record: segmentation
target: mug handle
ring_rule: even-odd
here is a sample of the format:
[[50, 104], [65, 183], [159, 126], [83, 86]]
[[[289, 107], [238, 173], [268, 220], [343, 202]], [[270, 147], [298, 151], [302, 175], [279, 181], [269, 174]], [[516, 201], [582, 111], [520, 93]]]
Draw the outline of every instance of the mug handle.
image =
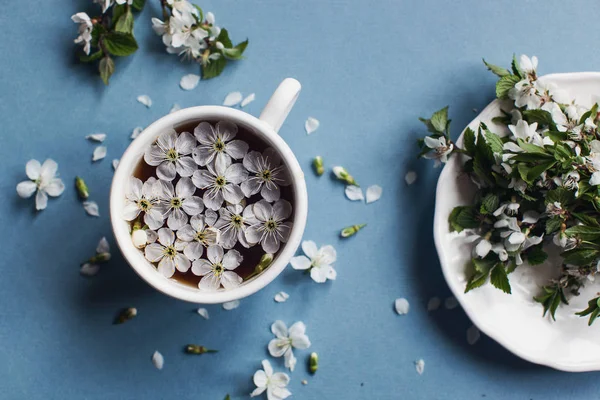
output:
[[301, 85], [296, 79], [290, 78], [285, 78], [280, 84], [269, 100], [267, 104], [258, 118], [273, 128], [273, 130], [277, 133], [291, 110], [297, 99], [301, 90]]

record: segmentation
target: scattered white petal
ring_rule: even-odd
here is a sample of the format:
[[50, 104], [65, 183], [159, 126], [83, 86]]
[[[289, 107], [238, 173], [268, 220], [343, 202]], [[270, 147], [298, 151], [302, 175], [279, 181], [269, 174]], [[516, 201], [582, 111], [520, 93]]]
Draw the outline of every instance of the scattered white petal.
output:
[[364, 196], [361, 188], [357, 186], [352, 185], [348, 185], [345, 189], [345, 194], [348, 199], [352, 201], [362, 201], [364, 200]]
[[223, 103], [224, 106], [230, 106], [228, 107], [234, 106], [241, 102], [243, 98], [241, 93], [239, 92], [230, 92], [226, 97]]
[[172, 113], [180, 110], [181, 108], [181, 106], [179, 104], [175, 103], [170, 110], [169, 113]]
[[319, 120], [316, 120], [318, 119], [309, 116], [305, 122], [305, 130], [308, 135], [312, 134], [315, 131], [319, 128], [320, 124]]
[[473, 345], [480, 339], [480, 333], [479, 329], [475, 326], [474, 325], [467, 329], [467, 340], [468, 344]]
[[102, 237], [99, 242], [96, 248], [96, 253], [100, 254], [101, 253], [110, 253], [110, 246], [106, 238], [107, 237]]
[[200, 78], [200, 76], [196, 74], [188, 74], [184, 76], [183, 76], [180, 81], [180, 87], [184, 90], [193, 90], [198, 85]]
[[418, 374], [421, 375], [423, 374], [425, 366], [425, 363], [423, 359], [418, 359], [420, 360], [415, 361], [415, 368]]
[[85, 137], [86, 139], [102, 143], [106, 138], [107, 135], [104, 133], [94, 133], [96, 134], [92, 134], [88, 135]]
[[159, 352], [157, 351], [156, 350], [152, 356], [152, 362], [155, 367], [159, 370], [162, 370], [164, 365], [164, 358], [162, 354]]
[[289, 297], [289, 296], [290, 295], [285, 292], [281, 291], [274, 296], [274, 300], [279, 303], [285, 302]]
[[308, 381], [307, 380], [303, 380], [300, 382], [304, 385], [307, 385], [308, 383]]
[[97, 264], [86, 263], [81, 266], [80, 271], [81, 275], [83, 275], [89, 277], [93, 276], [97, 274], [100, 268], [101, 267]]
[[377, 185], [373, 185], [366, 189], [366, 204], [371, 203], [376, 201], [380, 199], [382, 192], [383, 191], [381, 187]]
[[417, 173], [414, 171], [410, 171], [406, 173], [405, 178], [407, 185], [411, 185], [416, 181], [417, 177]]
[[209, 314], [207, 309], [205, 308], [198, 308], [197, 311], [197, 313], [201, 316], [206, 319], [209, 319]]
[[100, 146], [96, 147], [93, 153], [92, 161], [94, 162], [102, 159], [106, 157], [107, 151], [107, 150], [106, 146]]
[[430, 299], [427, 306], [427, 310], [429, 311], [433, 311], [438, 310], [441, 304], [441, 299], [437, 297], [434, 297]]
[[140, 103], [144, 105], [148, 108], [150, 108], [152, 104], [152, 102], [151, 98], [147, 95], [141, 95], [137, 97], [137, 101]]
[[84, 203], [83, 201], [83, 206], [87, 214], [91, 216], [97, 217], [101, 216], [99, 214], [99, 208], [96, 202], [92, 201], [85, 201]]
[[119, 159], [113, 159], [112, 164], [113, 169], [116, 170], [119, 164]]
[[408, 300], [404, 298], [399, 298], [395, 300], [395, 308], [396, 312], [400, 315], [404, 315], [408, 313], [409, 311], [410, 306]]
[[240, 105], [242, 106], [240, 107], [244, 107], [250, 103], [255, 100], [255, 94], [253, 93], [243, 99]]
[[445, 299], [444, 305], [446, 309], [450, 310], [455, 308], [458, 306], [458, 302], [456, 298], [454, 297], [449, 297]]
[[132, 139], [134, 139], [138, 137], [141, 132], [142, 132], [144, 128], [139, 126], [135, 128], [134, 128], [130, 137]]
[[223, 309], [228, 310], [226, 311], [232, 310], [240, 306], [240, 302], [239, 300], [235, 300], [233, 301], [227, 302], [222, 304]]

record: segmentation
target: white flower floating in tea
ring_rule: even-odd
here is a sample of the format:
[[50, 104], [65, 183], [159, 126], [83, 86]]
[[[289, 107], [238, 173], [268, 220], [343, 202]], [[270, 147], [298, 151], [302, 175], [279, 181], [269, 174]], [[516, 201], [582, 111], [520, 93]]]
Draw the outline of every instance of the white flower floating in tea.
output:
[[269, 342], [268, 349], [271, 356], [276, 357], [284, 356], [285, 366], [292, 371], [294, 370], [297, 361], [293, 353], [293, 348], [302, 349], [300, 350], [307, 349], [312, 345], [307, 335], [305, 334], [306, 328], [305, 324], [301, 320], [295, 323], [288, 329], [285, 323], [281, 320], [277, 320], [272, 324], [271, 329], [272, 332], [276, 337]]
[[329, 244], [318, 248], [315, 242], [309, 240], [302, 242], [302, 249], [306, 256], [297, 256], [292, 258], [290, 263], [295, 270], [306, 270], [310, 269], [311, 278], [318, 283], [323, 283], [327, 280], [336, 280], [337, 274], [332, 264], [337, 260], [337, 254], [335, 248]]
[[155, 265], [159, 273], [168, 278], [183, 279], [194, 278], [201, 290], [231, 289], [240, 285], [244, 279], [254, 276], [256, 272], [234, 272], [244, 261], [246, 248], [249, 252], [247, 261], [253, 268], [263, 252], [251, 248], [259, 245], [265, 253], [275, 254], [288, 239], [292, 228], [292, 205], [282, 197], [289, 196], [289, 190], [281, 188], [290, 185], [291, 181], [278, 153], [272, 148], [253, 149], [244, 141], [236, 139], [238, 128], [234, 123], [221, 121], [214, 124], [202, 121], [194, 128], [194, 135], [187, 132], [178, 133], [172, 128], [160, 134], [156, 141], [144, 154], [144, 160], [138, 172], [146, 181], [131, 176], [123, 214], [124, 219], [131, 222], [133, 244], [144, 252], [146, 259]]
[[58, 164], [53, 159], [48, 159], [41, 165], [39, 161], [32, 159], [26, 163], [26, 173], [29, 180], [23, 181], [18, 184], [16, 188], [18, 195], [22, 198], [29, 198], [37, 191], [35, 202], [36, 204], [36, 210], [42, 210], [46, 208], [47, 204], [48, 196], [56, 197], [62, 194], [65, 187], [63, 181], [57, 177]]

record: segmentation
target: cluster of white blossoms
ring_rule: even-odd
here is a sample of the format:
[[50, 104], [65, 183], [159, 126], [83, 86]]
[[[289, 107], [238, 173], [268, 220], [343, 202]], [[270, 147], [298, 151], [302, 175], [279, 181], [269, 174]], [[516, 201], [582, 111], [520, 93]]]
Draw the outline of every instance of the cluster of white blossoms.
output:
[[250, 149], [246, 142], [235, 139], [238, 131], [236, 124], [222, 121], [214, 126], [207, 122], [202, 122], [194, 129], [194, 133], [183, 132], [179, 134], [172, 129], [162, 133], [143, 157], [148, 165], [156, 167], [156, 177], [150, 177], [145, 182], [131, 176], [123, 217], [128, 221], [135, 221], [132, 237], [137, 248], [144, 248], [145, 256], [151, 263], [156, 263], [158, 271], [166, 277], [172, 277], [176, 270], [185, 273], [189, 271], [200, 277], [199, 288], [203, 290], [231, 289], [239, 285], [243, 280], [234, 270], [241, 264], [243, 256], [235, 247], [242, 249], [260, 245], [266, 253], [275, 254], [288, 239], [292, 228], [292, 205], [281, 197], [281, 186], [291, 185], [290, 177], [277, 152], [269, 147], [261, 153]]

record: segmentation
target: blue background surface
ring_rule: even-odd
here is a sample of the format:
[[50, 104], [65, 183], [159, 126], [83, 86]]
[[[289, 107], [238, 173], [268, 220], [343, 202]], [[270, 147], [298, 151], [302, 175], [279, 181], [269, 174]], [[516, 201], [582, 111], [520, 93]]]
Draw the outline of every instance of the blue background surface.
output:
[[[300, 360], [289, 387], [297, 399], [599, 399], [600, 382], [596, 373], [569, 374], [523, 362], [486, 337], [469, 347], [465, 331], [471, 324], [460, 309], [426, 312], [428, 298], [449, 296], [434, 248], [431, 228], [437, 171], [427, 161], [415, 161], [415, 139], [425, 132], [417, 119], [449, 104], [455, 135], [493, 98], [495, 79], [480, 62], [482, 55], [495, 64], [508, 65], [513, 52], [539, 55], [541, 73], [594, 70], [600, 65], [594, 17], [600, 12], [598, 1], [401, 1], [397, 0], [203, 1], [200, 6], [215, 13], [218, 24], [228, 28], [234, 41], [250, 38], [247, 59], [227, 68], [224, 75], [185, 93], [177, 86], [181, 77], [198, 69], [165, 53], [160, 39], [151, 32], [149, 17], [160, 16], [158, 0], [151, 0], [136, 22], [136, 33], [141, 49], [132, 57], [117, 60], [117, 72], [106, 88], [91, 68], [74, 62], [76, 27], [68, 18], [76, 12], [92, 8], [88, 1], [12, 2], [0, 16], [4, 36], [0, 44], [0, 118], [2, 126], [0, 224], [2, 228], [0, 295], [0, 399], [221, 399], [229, 392], [234, 399], [245, 398], [253, 388], [251, 377], [266, 354], [272, 321], [305, 321], [314, 350], [320, 354], [320, 371], [311, 378], [304, 367], [308, 351], [295, 353]], [[281, 132], [306, 170], [310, 212], [305, 238], [338, 248], [338, 281], [321, 285], [289, 267], [275, 282], [230, 312], [209, 305], [210, 321], [196, 315], [194, 306], [154, 292], [126, 265], [111, 238], [114, 258], [93, 280], [79, 276], [79, 263], [91, 256], [101, 235], [112, 236], [108, 216], [108, 192], [113, 173], [109, 162], [123, 154], [134, 126], [145, 126], [167, 113], [174, 102], [186, 106], [220, 104], [229, 91], [255, 92], [257, 100], [245, 109], [256, 116], [279, 82], [290, 75], [303, 83], [303, 91]], [[24, 165], [30, 158], [43, 159], [55, 158], [68, 190], [40, 213], [33, 211], [33, 200], [18, 199], [14, 186], [25, 178]], [[344, 164], [363, 186], [380, 183], [385, 193], [379, 202], [369, 205], [346, 201], [342, 185], [327, 176], [318, 178], [309, 170], [312, 157], [322, 154], [328, 167]], [[97, 219], [86, 216], [72, 186], [74, 175], [85, 177], [103, 215]], [[83, 138], [93, 132], [107, 132], [108, 158], [92, 165], [93, 144]], [[182, 345], [193, 342], [221, 350], [218, 354], [193, 357], [182, 354]], [[136, 306], [140, 316], [125, 325], [114, 326], [111, 322], [118, 308]], [[364, 222], [370, 225], [357, 236], [343, 242], [337, 237], [340, 227]], [[409, 298], [411, 313], [400, 318], [392, 309], [396, 297]], [[321, 128], [311, 136], [304, 134], [303, 123], [309, 115], [321, 120]], [[166, 357], [163, 371], [156, 370], [149, 359], [157, 348]], [[419, 172], [418, 182], [408, 188], [403, 177], [410, 168]], [[155, 103], [149, 110], [135, 101], [139, 94], [149, 94]], [[273, 295], [283, 289], [292, 296], [285, 304], [274, 304]], [[427, 364], [422, 377], [415, 372], [414, 360], [423, 358]], [[283, 370], [283, 359], [272, 361], [276, 370]]]

